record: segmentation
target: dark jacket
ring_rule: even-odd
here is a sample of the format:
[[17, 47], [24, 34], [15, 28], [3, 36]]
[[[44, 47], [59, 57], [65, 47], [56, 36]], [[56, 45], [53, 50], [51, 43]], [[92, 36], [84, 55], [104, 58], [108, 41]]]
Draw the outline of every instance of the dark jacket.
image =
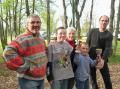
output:
[[[107, 62], [109, 55], [110, 57], [112, 47], [112, 43], [113, 37], [111, 33], [107, 30], [104, 32], [102, 33], [105, 33], [101, 35], [103, 41], [104, 39], [104, 42], [103, 43], [99, 43], [102, 41], [100, 41], [100, 37], [101, 31], [100, 33], [98, 28], [95, 28], [93, 29], [89, 32], [87, 39], [87, 42], [90, 48], [90, 52], [89, 53], [91, 58], [94, 59], [95, 59], [96, 55], [96, 48], [101, 48], [102, 50], [102, 55], [101, 55], [103, 59], [105, 59]], [[103, 47], [101, 47], [101, 44], [105, 46]]]

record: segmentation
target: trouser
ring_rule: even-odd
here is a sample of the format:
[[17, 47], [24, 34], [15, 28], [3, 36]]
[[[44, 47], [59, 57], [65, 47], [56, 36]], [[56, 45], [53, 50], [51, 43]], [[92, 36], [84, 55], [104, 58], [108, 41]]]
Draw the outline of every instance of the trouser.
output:
[[89, 79], [87, 79], [84, 81], [80, 81], [79, 79], [75, 79], [76, 81], [76, 88], [79, 89], [89, 89]]
[[[100, 72], [102, 76], [105, 86], [106, 89], [112, 89], [112, 85], [110, 77], [109, 70], [107, 62], [106, 63], [105, 61], [104, 66], [101, 70], [100, 68]], [[92, 68], [91, 69], [91, 77], [92, 85], [93, 89], [99, 89], [98, 85], [97, 85], [96, 72], [96, 68], [94, 67]]]
[[31, 80], [23, 78], [18, 78], [20, 89], [44, 89], [44, 80]]
[[51, 89], [67, 89], [68, 81], [67, 79], [62, 79], [64, 80], [53, 80], [52, 84], [51, 85]]
[[74, 77], [69, 79], [68, 80], [68, 85], [67, 89], [73, 89], [75, 81]]

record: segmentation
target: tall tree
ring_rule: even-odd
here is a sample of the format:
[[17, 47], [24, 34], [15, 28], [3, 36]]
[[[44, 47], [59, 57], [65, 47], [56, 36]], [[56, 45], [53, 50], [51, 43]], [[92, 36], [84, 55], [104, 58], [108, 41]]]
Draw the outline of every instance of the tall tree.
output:
[[117, 41], [119, 30], [120, 26], [119, 28], [120, 24], [120, 0], [119, 2], [118, 10], [117, 17], [117, 22], [116, 26], [115, 39], [115, 49], [114, 47], [115, 51], [116, 53], [117, 45]]
[[67, 28], [68, 27], [67, 22], [67, 18], [66, 5], [65, 0], [63, 0], [63, 4], [64, 12], [64, 18], [65, 28]]
[[47, 39], [49, 43], [50, 40], [50, 0], [46, 0], [47, 2]]
[[19, 21], [18, 24], [18, 34], [20, 34], [21, 26], [22, 13], [22, 8], [23, 0], [21, 0], [20, 5], [19, 13], [20, 11], [18, 18], [19, 16], [18, 21]]
[[[1, 43], [3, 50], [5, 47], [5, 46], [7, 43], [8, 29], [9, 25], [8, 24], [8, 7], [9, 9], [8, 1], [6, 1], [1, 4], [0, 5], [1, 6], [0, 9], [1, 10], [0, 13], [0, 36], [1, 40], [0, 38], [2, 45]], [[3, 10], [4, 8], [4, 12]], [[7, 7], [7, 5], [8, 5], [8, 6]], [[4, 14], [5, 14], [5, 15], [4, 16]]]
[[28, 0], [25, 0], [26, 8], [26, 13], [28, 17], [30, 14], [29, 5]]
[[32, 7], [33, 5], [32, 12], [33, 13], [34, 13], [35, 7], [35, 0], [33, 0], [33, 4]]
[[115, 0], [111, 0], [111, 6], [110, 17], [110, 21], [109, 30], [112, 34], [114, 30], [113, 31], [113, 26], [114, 16], [115, 10], [114, 6], [115, 4]]
[[93, 10], [94, 0], [92, 0], [90, 13], [90, 20], [89, 31], [91, 28], [92, 20], [92, 16]]
[[[13, 29], [15, 32], [15, 38], [18, 34], [17, 29], [17, 12], [18, 0], [16, 0], [13, 4], [14, 9], [13, 10], [13, 23], [14, 27], [13, 25]], [[14, 5], [15, 3], [15, 7]]]
[[78, 8], [79, 0], [75, 0], [75, 4], [76, 8], [75, 6], [76, 19], [76, 27], [78, 35], [78, 39], [80, 39], [80, 30], [81, 32], [80, 23], [80, 19], [82, 15], [83, 10], [85, 6], [86, 0], [83, 0], [82, 5], [80, 11], [78, 11]]
[[75, 27], [75, 2], [76, 1], [72, 0], [72, 19], [73, 27]]
[[72, 18], [69, 24], [69, 26], [71, 26], [75, 27], [75, 0], [70, 0], [70, 4], [72, 9]]

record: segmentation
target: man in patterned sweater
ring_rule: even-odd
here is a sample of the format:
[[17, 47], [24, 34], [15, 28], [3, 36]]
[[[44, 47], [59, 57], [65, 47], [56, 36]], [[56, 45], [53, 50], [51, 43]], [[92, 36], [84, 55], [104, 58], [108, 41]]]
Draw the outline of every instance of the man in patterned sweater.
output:
[[43, 39], [40, 36], [39, 32], [41, 25], [41, 21], [39, 16], [37, 15], [30, 15], [29, 17], [28, 15], [26, 26], [26, 31], [22, 34], [17, 37], [16, 38], [16, 39], [11, 42], [11, 43], [7, 45], [3, 53], [3, 56], [5, 60], [7, 68], [8, 68], [17, 72], [18, 74], [18, 79], [20, 87], [20, 89], [44, 89], [44, 79], [46, 72], [46, 65], [48, 60], [47, 59], [45, 47], [45, 43]]

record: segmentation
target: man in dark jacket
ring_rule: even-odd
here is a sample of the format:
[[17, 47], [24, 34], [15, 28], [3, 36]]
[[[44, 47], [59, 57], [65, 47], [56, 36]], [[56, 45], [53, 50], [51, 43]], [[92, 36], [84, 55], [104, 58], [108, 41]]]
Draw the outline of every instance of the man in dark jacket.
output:
[[[105, 15], [104, 15], [100, 17], [99, 22], [99, 28], [93, 29], [91, 29], [88, 35], [87, 40], [88, 45], [89, 43], [90, 50], [89, 54], [92, 59], [95, 59], [97, 55], [96, 53], [96, 49], [98, 48], [102, 49], [102, 51], [101, 56], [103, 60], [104, 58], [105, 64], [104, 62], [104, 66], [101, 70], [100, 68], [100, 72], [104, 81], [105, 85], [105, 88], [108, 89], [112, 89], [112, 85], [109, 72], [108, 63], [107, 65], [108, 61], [108, 58], [110, 55], [112, 47], [112, 43], [113, 37], [112, 35], [106, 28], [109, 22], [109, 17]], [[93, 89], [99, 89], [97, 84], [96, 75], [96, 68], [94, 67], [95, 68], [91, 68], [91, 73], [92, 85]]]

